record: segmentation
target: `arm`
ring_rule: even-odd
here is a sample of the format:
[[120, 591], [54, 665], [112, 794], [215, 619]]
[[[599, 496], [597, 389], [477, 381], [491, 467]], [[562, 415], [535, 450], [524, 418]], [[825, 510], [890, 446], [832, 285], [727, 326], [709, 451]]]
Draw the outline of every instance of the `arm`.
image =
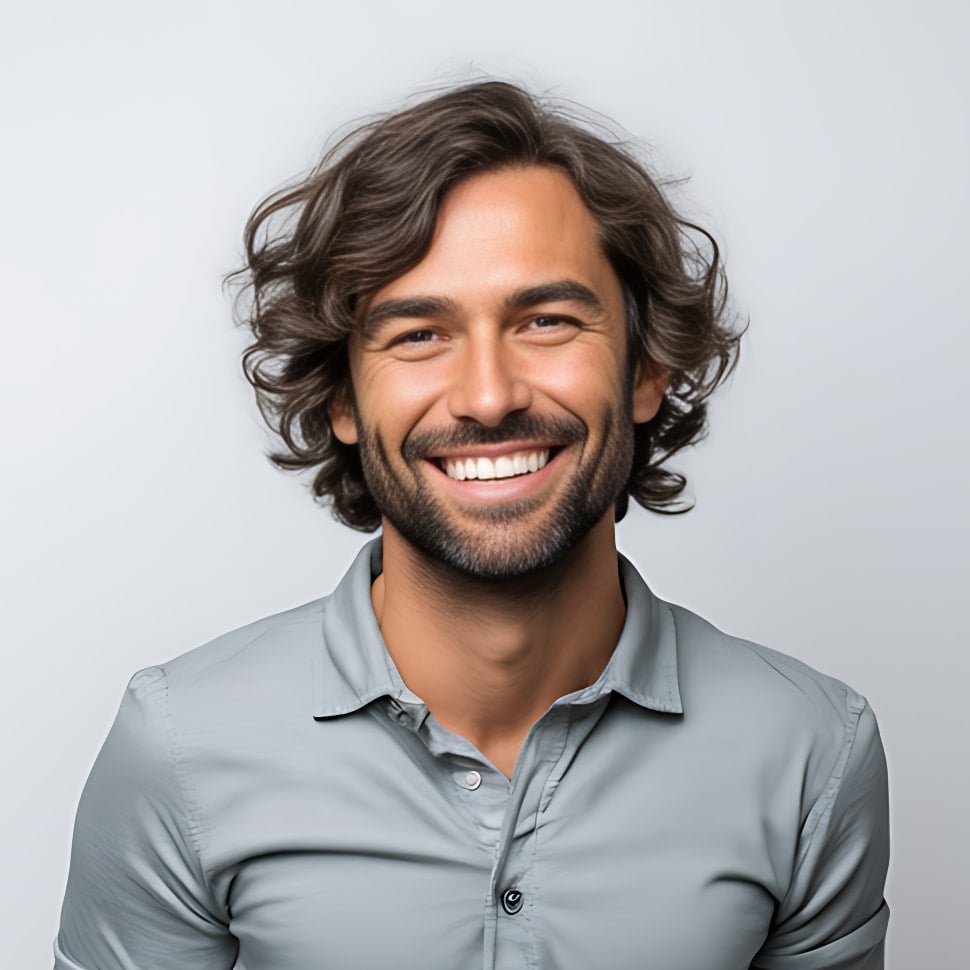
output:
[[889, 824], [887, 767], [874, 713], [864, 700], [850, 710], [851, 717], [844, 746], [826, 788], [813, 807], [802, 832], [795, 871], [786, 896], [778, 905], [770, 934], [752, 964], [754, 970], [884, 970], [884, 940], [889, 913], [883, 895], [889, 857]]
[[228, 917], [212, 893], [200, 858], [195, 809], [186, 793], [179, 749], [167, 703], [167, 684], [163, 670], [152, 667], [133, 676], [118, 714], [84, 788], [76, 818], [68, 882], [55, 949], [55, 970], [215, 970], [233, 967], [238, 944], [228, 930]]

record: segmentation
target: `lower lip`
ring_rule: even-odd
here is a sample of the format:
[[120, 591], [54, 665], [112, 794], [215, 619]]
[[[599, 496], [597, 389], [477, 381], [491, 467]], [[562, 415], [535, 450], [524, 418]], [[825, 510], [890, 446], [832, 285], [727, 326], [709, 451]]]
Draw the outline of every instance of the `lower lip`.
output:
[[537, 471], [508, 478], [479, 480], [475, 479], [456, 480], [450, 477], [433, 461], [428, 462], [443, 484], [454, 496], [475, 502], [505, 502], [519, 500], [529, 497], [542, 490], [554, 474], [565, 448], [561, 448]]

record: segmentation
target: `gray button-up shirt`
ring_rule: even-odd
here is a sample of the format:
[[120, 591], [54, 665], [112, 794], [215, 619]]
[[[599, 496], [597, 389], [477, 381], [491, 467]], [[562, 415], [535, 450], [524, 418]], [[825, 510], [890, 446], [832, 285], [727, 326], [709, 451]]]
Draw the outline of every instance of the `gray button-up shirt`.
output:
[[381, 567], [381, 544], [366, 545], [333, 594], [243, 627], [133, 678], [81, 798], [55, 959], [58, 970], [218, 970], [369, 970], [409, 964], [432, 970], [591, 970], [823, 970], [881, 969], [888, 910], [882, 896], [889, 854], [886, 762], [873, 713], [859, 693], [781, 653], [728, 636], [691, 612], [656, 598], [627, 559], [618, 560], [628, 611], [616, 649], [597, 682], [558, 699], [530, 729], [510, 781], [467, 740], [442, 727], [403, 681], [385, 647], [371, 606], [370, 584]]

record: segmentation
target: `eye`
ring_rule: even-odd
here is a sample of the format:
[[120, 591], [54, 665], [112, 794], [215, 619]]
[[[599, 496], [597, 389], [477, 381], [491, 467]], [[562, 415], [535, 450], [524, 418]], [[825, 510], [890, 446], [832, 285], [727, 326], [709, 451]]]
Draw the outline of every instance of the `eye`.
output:
[[567, 325], [572, 322], [567, 318], [554, 315], [542, 315], [532, 319], [532, 324], [539, 329], [547, 329], [563, 325]]
[[574, 318], [553, 314], [540, 314], [529, 320], [526, 324], [523, 333], [532, 335], [538, 339], [540, 335], [544, 343], [550, 341], [557, 342], [563, 341], [575, 335], [580, 324]]
[[435, 328], [425, 327], [420, 327], [400, 333], [383, 346], [385, 351], [402, 360], [422, 360], [436, 356], [447, 346], [448, 335]]
[[395, 339], [392, 344], [413, 344], [429, 342], [434, 339], [436, 335], [434, 331], [430, 329], [421, 329], [408, 332]]

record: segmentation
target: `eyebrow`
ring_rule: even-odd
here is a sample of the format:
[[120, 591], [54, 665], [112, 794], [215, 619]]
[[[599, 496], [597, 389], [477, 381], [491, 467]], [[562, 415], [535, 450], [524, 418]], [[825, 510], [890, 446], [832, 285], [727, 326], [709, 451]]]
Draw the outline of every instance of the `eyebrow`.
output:
[[595, 292], [587, 286], [572, 279], [563, 279], [548, 283], [540, 284], [515, 291], [505, 301], [506, 310], [523, 309], [544, 303], [559, 302], [572, 302], [591, 310], [603, 312], [605, 306]]
[[458, 305], [453, 301], [446, 298], [417, 296], [409, 298], [394, 298], [383, 301], [367, 310], [363, 322], [362, 332], [365, 337], [373, 337], [385, 323], [392, 319], [436, 317], [458, 312]]
[[[461, 309], [456, 302], [448, 298], [429, 296], [418, 296], [403, 298], [393, 298], [383, 301], [368, 309], [363, 320], [362, 333], [365, 338], [372, 338], [389, 320], [407, 318], [431, 318], [458, 313]], [[560, 302], [572, 302], [592, 311], [603, 312], [605, 308], [602, 301], [592, 289], [576, 280], [563, 279], [517, 289], [504, 300], [505, 310], [520, 310], [545, 303]]]

